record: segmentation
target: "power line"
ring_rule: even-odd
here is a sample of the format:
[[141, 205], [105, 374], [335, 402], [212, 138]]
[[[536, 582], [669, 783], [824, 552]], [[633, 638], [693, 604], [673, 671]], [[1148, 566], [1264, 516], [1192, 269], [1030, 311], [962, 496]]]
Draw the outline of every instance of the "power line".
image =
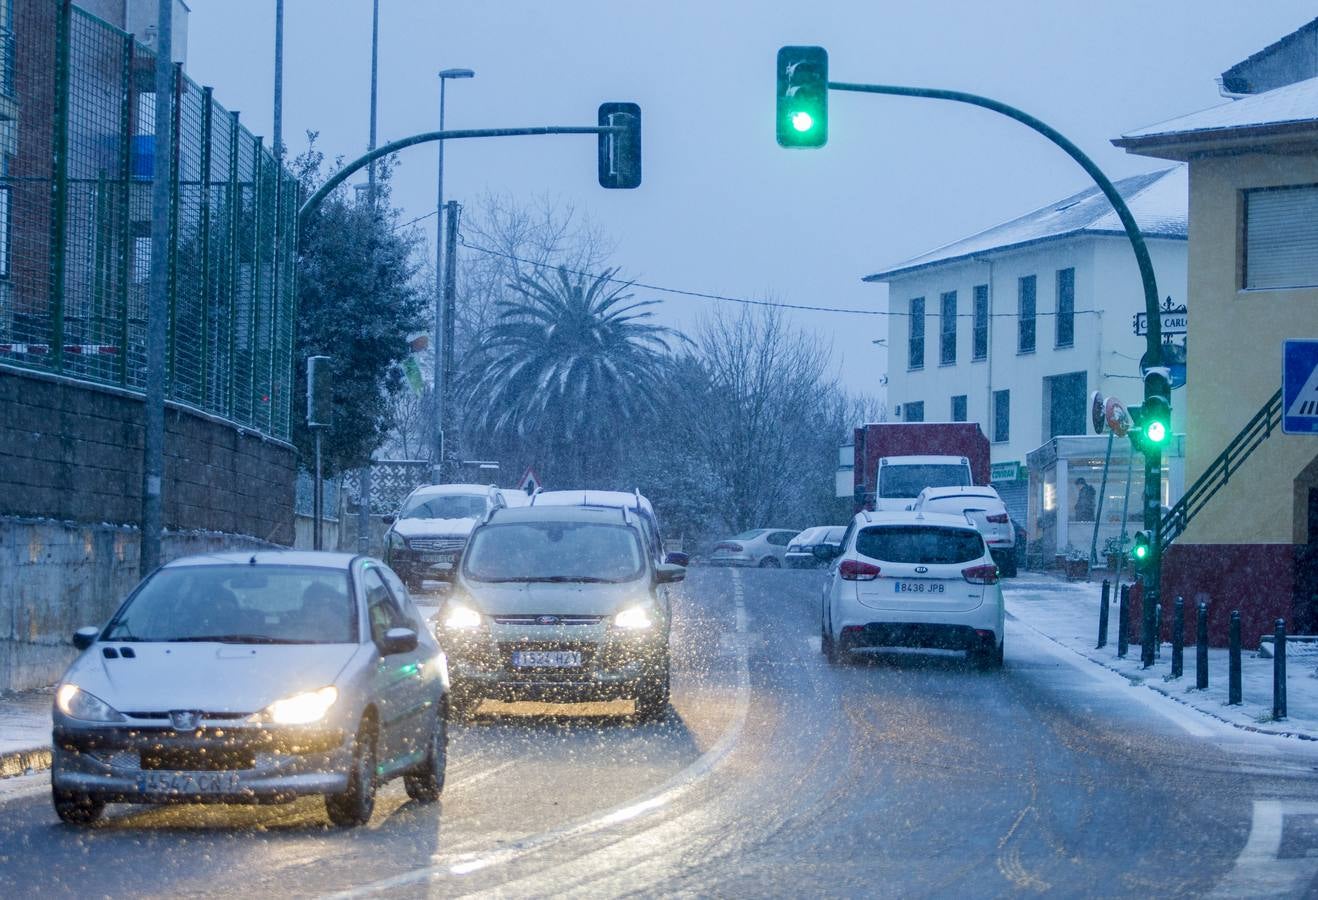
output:
[[[463, 247], [477, 252], [526, 264], [538, 268], [556, 269], [573, 274], [653, 291], [716, 301], [796, 310], [870, 316], [910, 317], [910, 312], [875, 310], [868, 310], [787, 303], [708, 293], [675, 288], [608, 276], [599, 273], [580, 270], [566, 266], [534, 260], [471, 243], [460, 232], [456, 238]], [[990, 318], [1020, 318], [1020, 313], [991, 313]], [[1073, 310], [1073, 315], [1098, 314], [1100, 310]], [[975, 313], [957, 313], [956, 318], [975, 318]], [[1036, 316], [1057, 316], [1057, 312], [1035, 312]], [[409, 225], [428, 217], [432, 212], [404, 224]], [[939, 312], [925, 313], [925, 318], [938, 317]]]

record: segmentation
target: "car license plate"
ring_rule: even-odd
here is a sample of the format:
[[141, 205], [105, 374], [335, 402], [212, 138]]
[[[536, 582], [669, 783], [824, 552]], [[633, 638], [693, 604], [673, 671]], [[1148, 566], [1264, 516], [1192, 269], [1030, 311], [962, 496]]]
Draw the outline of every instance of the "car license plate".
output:
[[571, 667], [579, 667], [581, 663], [581, 655], [579, 651], [513, 651], [513, 664], [517, 667], [556, 668]]
[[939, 582], [916, 582], [896, 581], [894, 584], [894, 592], [899, 594], [904, 593], [945, 593], [945, 585]]
[[238, 774], [234, 772], [200, 772], [155, 771], [139, 773], [137, 781], [138, 790], [143, 793], [191, 795], [196, 794], [235, 794], [239, 792], [239, 783]]
[[436, 553], [434, 554], [427, 554], [422, 558], [431, 568], [441, 570], [450, 570], [454, 567], [455, 555], [450, 553]]

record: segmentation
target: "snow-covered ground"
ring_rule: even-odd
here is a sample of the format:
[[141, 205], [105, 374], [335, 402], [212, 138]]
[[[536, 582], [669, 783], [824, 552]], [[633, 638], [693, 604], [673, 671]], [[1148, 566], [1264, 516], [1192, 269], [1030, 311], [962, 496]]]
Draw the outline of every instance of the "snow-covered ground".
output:
[[1318, 740], [1318, 659], [1311, 644], [1287, 643], [1287, 717], [1281, 721], [1272, 719], [1273, 660], [1257, 654], [1257, 647], [1244, 646], [1242, 654], [1242, 705], [1228, 706], [1228, 650], [1215, 648], [1209, 650], [1209, 687], [1202, 691], [1195, 689], [1195, 646], [1185, 645], [1183, 677], [1171, 680], [1171, 643], [1163, 643], [1153, 668], [1141, 669], [1139, 644], [1132, 643], [1125, 659], [1117, 659], [1117, 603], [1111, 604], [1107, 647], [1096, 649], [1102, 583], [1071, 583], [1024, 571], [1021, 578], [1008, 580], [1004, 591], [1009, 615], [1068, 649], [1129, 679], [1133, 684], [1145, 686], [1212, 717], [1247, 730]]

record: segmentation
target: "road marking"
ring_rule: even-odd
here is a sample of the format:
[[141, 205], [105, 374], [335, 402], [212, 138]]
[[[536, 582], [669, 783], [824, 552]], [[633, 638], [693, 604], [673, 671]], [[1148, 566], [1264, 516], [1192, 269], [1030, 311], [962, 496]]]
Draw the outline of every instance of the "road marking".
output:
[[0, 806], [18, 800], [50, 792], [50, 774], [47, 770], [26, 775], [12, 776], [0, 780]]
[[671, 804], [724, 764], [741, 737], [749, 707], [749, 677], [748, 646], [745, 639], [747, 622], [741, 571], [732, 569], [735, 612], [735, 629], [739, 637], [736, 664], [736, 690], [732, 714], [728, 725], [719, 739], [709, 750], [646, 796], [597, 815], [518, 841], [507, 847], [454, 862], [437, 863], [331, 895], [335, 898], [353, 898], [370, 896], [446, 876], [463, 876], [495, 866], [508, 864], [561, 843], [605, 830], [653, 813]]
[[1318, 857], [1279, 858], [1286, 815], [1318, 816], [1318, 802], [1255, 799], [1253, 803], [1253, 814], [1249, 837], [1232, 870], [1208, 896], [1220, 898], [1282, 897], [1299, 891], [1318, 874]]

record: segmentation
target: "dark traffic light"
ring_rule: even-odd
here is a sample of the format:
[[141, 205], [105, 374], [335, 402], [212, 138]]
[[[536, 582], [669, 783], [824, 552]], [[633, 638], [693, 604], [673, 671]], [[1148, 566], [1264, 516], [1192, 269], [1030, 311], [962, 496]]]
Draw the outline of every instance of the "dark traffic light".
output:
[[1136, 533], [1130, 554], [1131, 559], [1136, 569], [1141, 570], [1150, 563], [1153, 552], [1153, 536], [1151, 531], [1143, 530]]
[[638, 187], [641, 182], [641, 111], [638, 104], [626, 102], [608, 102], [600, 105], [598, 113], [598, 125], [602, 127], [622, 127], [622, 131], [600, 133], [598, 141], [598, 177], [601, 187], [612, 189], [629, 189]]
[[776, 130], [778, 143], [785, 148], [815, 148], [823, 146], [827, 141], [827, 97], [828, 67], [827, 52], [824, 48], [815, 46], [787, 46], [780, 49], [777, 56]]

